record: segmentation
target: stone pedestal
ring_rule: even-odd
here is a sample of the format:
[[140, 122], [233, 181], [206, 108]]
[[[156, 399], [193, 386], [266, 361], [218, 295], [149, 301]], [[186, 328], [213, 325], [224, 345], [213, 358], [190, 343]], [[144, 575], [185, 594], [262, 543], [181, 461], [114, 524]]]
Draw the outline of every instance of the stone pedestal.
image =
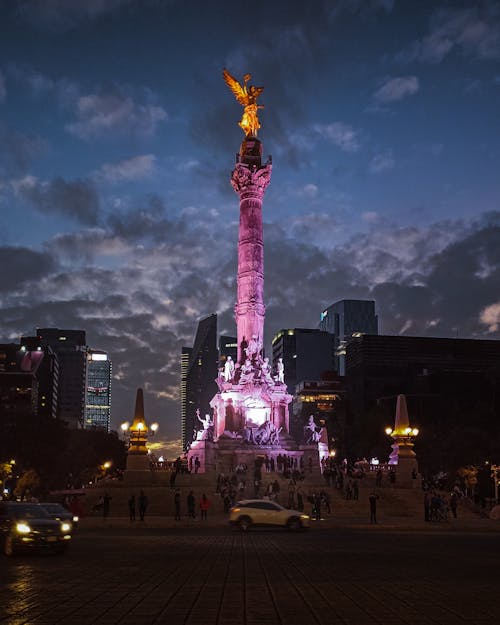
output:
[[307, 476], [312, 468], [312, 473], [320, 471], [320, 459], [318, 447], [318, 444], [311, 444], [309, 445], [300, 445], [299, 448], [303, 455], [304, 471]]
[[210, 473], [215, 471], [215, 450], [213, 441], [207, 440], [194, 440], [188, 452], [188, 463], [192, 458], [192, 472], [195, 473], [195, 460], [198, 458], [200, 465], [198, 473]]
[[[404, 488], [417, 488], [421, 487], [421, 477], [418, 471], [418, 466], [416, 457], [399, 457], [398, 464], [394, 467], [396, 470], [396, 486]], [[414, 473], [418, 477], [413, 477]]]

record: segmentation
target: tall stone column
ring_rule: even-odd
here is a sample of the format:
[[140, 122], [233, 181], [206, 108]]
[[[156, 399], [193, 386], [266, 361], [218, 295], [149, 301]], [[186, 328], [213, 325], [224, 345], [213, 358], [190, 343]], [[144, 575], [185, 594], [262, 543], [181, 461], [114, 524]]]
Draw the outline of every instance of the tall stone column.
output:
[[240, 213], [238, 251], [237, 302], [235, 306], [235, 315], [237, 327], [238, 353], [238, 361], [242, 362], [244, 355], [242, 351], [242, 343], [247, 343], [255, 336], [262, 345], [264, 337], [264, 329], [265, 309], [263, 297], [264, 285], [264, 261], [262, 207], [265, 190], [270, 181], [272, 166], [270, 160], [263, 166], [261, 160], [262, 146], [259, 140], [253, 137], [247, 137], [242, 143], [235, 168], [232, 173], [231, 184], [240, 198]]

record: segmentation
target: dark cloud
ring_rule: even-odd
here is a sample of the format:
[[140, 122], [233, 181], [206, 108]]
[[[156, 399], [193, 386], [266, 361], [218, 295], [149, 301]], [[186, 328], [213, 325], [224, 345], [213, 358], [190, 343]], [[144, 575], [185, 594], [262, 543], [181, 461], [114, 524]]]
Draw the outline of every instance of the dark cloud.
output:
[[96, 225], [99, 217], [100, 204], [97, 191], [90, 180], [81, 179], [67, 181], [60, 177], [56, 177], [51, 182], [43, 183], [34, 179], [29, 179], [18, 183], [17, 188], [18, 193], [38, 210], [43, 213], [61, 215], [68, 217], [87, 225]]
[[398, 55], [398, 59], [402, 61], [412, 61], [417, 60], [429, 63], [439, 63], [450, 54], [457, 51], [465, 55], [481, 59], [498, 60], [500, 56], [500, 15], [497, 2], [483, 1], [472, 6], [465, 2], [463, 6], [449, 7], [438, 7], [431, 16], [428, 32], [423, 38], [414, 42]]
[[24, 0], [20, 3], [16, 3], [15, 11], [19, 17], [26, 21], [36, 28], [52, 30], [67, 30], [76, 27], [80, 22], [97, 18], [108, 13], [114, 12], [119, 9], [133, 4], [136, 0], [86, 0], [82, 1], [54, 0]]
[[26, 292], [31, 284], [36, 282], [55, 268], [55, 262], [49, 253], [35, 251], [25, 247], [6, 246], [0, 248], [0, 267], [2, 267], [2, 278], [0, 282], [0, 291], [5, 293], [18, 292]]
[[167, 242], [177, 236], [181, 236], [187, 227], [181, 219], [171, 220], [166, 217], [166, 207], [163, 199], [156, 195], [151, 194], [135, 205], [130, 210], [115, 212], [108, 217], [108, 226], [113, 234], [127, 240], [137, 241], [143, 239], [148, 239], [160, 242]]
[[29, 165], [47, 151], [47, 143], [39, 136], [32, 134], [24, 134], [16, 131], [3, 124], [0, 123], [0, 178], [4, 177], [17, 176], [25, 174]]
[[[166, 219], [164, 203], [152, 196], [142, 202], [143, 212], [125, 212], [100, 228], [59, 236], [47, 243], [47, 248], [65, 260], [65, 271], [55, 267], [48, 253], [33, 253], [16, 247], [4, 251], [3, 264], [18, 258], [23, 260], [4, 286], [9, 298], [0, 311], [0, 326], [6, 338], [32, 332], [35, 325], [86, 329], [89, 345], [109, 351], [113, 362], [114, 382], [114, 422], [130, 417], [136, 387], [144, 385], [148, 413], [158, 421], [167, 439], [179, 438], [179, 348], [192, 342], [198, 319], [216, 311], [219, 315], [219, 332], [235, 333], [233, 310], [236, 294], [236, 230], [217, 226], [199, 217]], [[382, 332], [423, 335], [500, 338], [496, 314], [500, 311], [500, 286], [500, 213], [483, 214], [474, 223], [444, 222], [425, 227], [398, 228], [376, 220], [365, 235], [358, 234], [342, 246], [327, 243], [326, 235], [316, 242], [314, 229], [330, 230], [337, 226], [317, 214], [288, 228], [276, 223], [265, 223], [265, 286], [267, 350], [274, 333], [284, 327], [317, 327], [321, 310], [336, 300], [346, 298], [375, 298]], [[24, 288], [22, 297], [16, 296], [13, 288], [28, 277], [37, 280], [37, 289]], [[107, 251], [112, 262], [107, 269], [88, 264]]]

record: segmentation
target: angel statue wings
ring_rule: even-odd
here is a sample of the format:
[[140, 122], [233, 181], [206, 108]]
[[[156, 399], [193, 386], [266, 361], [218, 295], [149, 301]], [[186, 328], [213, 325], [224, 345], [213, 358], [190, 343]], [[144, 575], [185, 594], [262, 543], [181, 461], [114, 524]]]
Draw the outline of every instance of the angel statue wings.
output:
[[226, 69], [223, 69], [223, 76], [225, 81], [235, 96], [237, 100], [244, 108], [242, 118], [239, 124], [247, 137], [251, 136], [256, 137], [258, 129], [261, 127], [258, 118], [258, 109], [264, 108], [263, 105], [257, 105], [257, 99], [263, 92], [264, 88], [246, 84], [251, 80], [251, 74], [244, 74], [244, 82], [242, 86]]

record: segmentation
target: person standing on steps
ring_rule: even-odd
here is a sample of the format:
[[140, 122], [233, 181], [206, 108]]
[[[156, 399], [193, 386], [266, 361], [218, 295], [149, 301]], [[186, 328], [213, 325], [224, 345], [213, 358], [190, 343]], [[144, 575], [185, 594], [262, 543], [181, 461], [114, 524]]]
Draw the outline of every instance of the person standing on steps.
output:
[[195, 499], [193, 491], [191, 490], [188, 495], [187, 500], [187, 504], [188, 518], [192, 518], [194, 519], [196, 518], [195, 505]]
[[129, 515], [130, 521], [135, 521], [136, 507], [135, 495], [134, 494], [128, 499]]
[[103, 518], [105, 519], [109, 516], [110, 508], [110, 502], [112, 498], [109, 496], [107, 492], [106, 491], [102, 499], [103, 503], [102, 504], [102, 510]]
[[370, 523], [373, 524], [377, 524], [376, 511], [377, 513], [377, 505], [378, 495], [374, 492], [372, 492], [369, 497], [370, 517]]
[[180, 490], [177, 488], [174, 495], [174, 520], [179, 521], [181, 520], [181, 510], [180, 512], [181, 499]]
[[207, 513], [210, 506], [210, 502], [206, 496], [203, 492], [200, 502], [199, 507], [200, 505], [201, 520], [207, 520]]
[[458, 499], [457, 492], [453, 491], [450, 496], [449, 501], [449, 505], [454, 518], [456, 519], [457, 517], [457, 513]]
[[139, 506], [139, 510], [140, 520], [144, 522], [144, 519], [148, 504], [148, 498], [145, 494], [143, 490], [141, 490], [140, 493], [138, 501]]
[[430, 491], [426, 491], [424, 497], [424, 518], [426, 522], [430, 521], [431, 519], [431, 510], [432, 496]]

